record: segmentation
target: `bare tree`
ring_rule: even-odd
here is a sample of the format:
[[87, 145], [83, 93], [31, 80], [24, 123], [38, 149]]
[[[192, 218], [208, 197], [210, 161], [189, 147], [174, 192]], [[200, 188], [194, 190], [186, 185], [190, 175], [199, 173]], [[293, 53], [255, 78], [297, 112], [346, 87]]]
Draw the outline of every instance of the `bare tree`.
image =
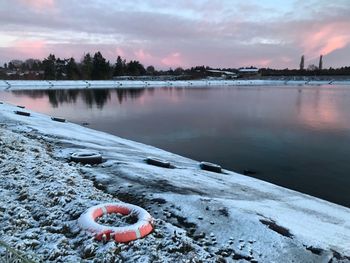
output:
[[310, 71], [314, 71], [318, 69], [316, 65], [312, 64], [308, 65], [308, 66], [307, 70]]

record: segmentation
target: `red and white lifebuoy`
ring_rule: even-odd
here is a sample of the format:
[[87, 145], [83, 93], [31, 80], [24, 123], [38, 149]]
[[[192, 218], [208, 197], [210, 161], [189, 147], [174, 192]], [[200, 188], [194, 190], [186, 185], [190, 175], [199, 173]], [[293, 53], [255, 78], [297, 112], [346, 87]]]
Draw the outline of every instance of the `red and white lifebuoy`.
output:
[[[147, 211], [140, 207], [134, 205], [123, 203], [106, 203], [89, 208], [86, 212], [82, 214], [78, 220], [79, 225], [84, 229], [92, 232], [96, 234], [96, 240], [108, 240], [113, 239], [117, 242], [127, 242], [144, 237], [153, 231], [153, 218]], [[97, 223], [96, 219], [106, 214], [110, 214], [113, 213], [119, 213], [123, 215], [134, 214], [137, 216], [138, 220], [136, 223], [128, 226], [121, 227], [117, 227], [105, 226]]]

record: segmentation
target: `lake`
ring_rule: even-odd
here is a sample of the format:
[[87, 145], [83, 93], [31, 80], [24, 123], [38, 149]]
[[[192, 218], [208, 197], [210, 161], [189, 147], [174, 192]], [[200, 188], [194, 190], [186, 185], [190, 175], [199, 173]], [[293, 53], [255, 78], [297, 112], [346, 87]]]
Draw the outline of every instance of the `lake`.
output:
[[104, 89], [25, 91], [0, 92], [0, 100], [23, 105], [32, 110], [64, 118], [76, 123], [89, 123], [89, 127], [122, 137], [152, 145], [199, 161], [204, 160], [219, 164], [224, 168], [241, 173], [246, 170], [251, 176], [343, 205], [350, 207], [350, 133], [350, 87], [345, 86], [253, 87], [170, 88], [112, 90]]

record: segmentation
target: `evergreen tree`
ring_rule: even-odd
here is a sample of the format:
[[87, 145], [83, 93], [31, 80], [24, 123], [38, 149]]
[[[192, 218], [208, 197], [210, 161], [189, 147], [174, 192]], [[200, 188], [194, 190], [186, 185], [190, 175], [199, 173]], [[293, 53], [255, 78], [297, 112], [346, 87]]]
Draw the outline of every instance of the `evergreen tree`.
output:
[[156, 74], [155, 73], [155, 69], [154, 66], [151, 65], [147, 67], [146, 70], [147, 74], [152, 75]]
[[146, 71], [143, 65], [138, 61], [133, 61], [131, 60], [127, 65], [127, 71], [128, 75], [136, 76], [143, 75], [147, 72]]
[[126, 71], [126, 61], [124, 60], [119, 56], [118, 55], [117, 59], [114, 69], [113, 75], [116, 76], [120, 76], [125, 75]]
[[66, 67], [67, 79], [71, 80], [75, 80], [80, 79], [81, 75], [80, 71], [79, 70], [78, 65], [76, 63], [74, 58], [72, 56], [68, 61]]
[[56, 61], [56, 69], [55, 67], [56, 73], [56, 78], [57, 80], [61, 80], [65, 78], [66, 74], [66, 65], [67, 61], [68, 60], [64, 59], [57, 58]]
[[182, 75], [184, 73], [184, 69], [181, 67], [179, 67], [175, 69], [174, 72], [175, 75]]
[[304, 70], [304, 55], [302, 55], [300, 63], [300, 69], [301, 71]]
[[51, 54], [47, 57], [47, 58], [43, 60], [42, 65], [44, 72], [44, 79], [53, 80], [56, 78], [56, 60], [55, 55]]
[[110, 75], [110, 67], [109, 62], [106, 62], [106, 60], [99, 51], [98, 52], [94, 54], [93, 61], [92, 73], [91, 74], [92, 79], [97, 80], [101, 80], [108, 79]]
[[322, 70], [323, 68], [323, 55], [320, 55], [319, 64], [319, 70]]
[[91, 79], [92, 70], [93, 66], [93, 61], [91, 56], [90, 53], [86, 53], [88, 54], [85, 54], [81, 62], [81, 74], [83, 79], [87, 79], [87, 80]]

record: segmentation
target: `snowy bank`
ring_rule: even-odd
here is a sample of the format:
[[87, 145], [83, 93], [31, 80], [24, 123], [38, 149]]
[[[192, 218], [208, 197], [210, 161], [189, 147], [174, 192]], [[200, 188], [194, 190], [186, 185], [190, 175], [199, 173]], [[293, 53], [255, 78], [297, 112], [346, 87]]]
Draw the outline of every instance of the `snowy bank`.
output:
[[100, 88], [129, 88], [152, 87], [152, 88], [159, 87], [187, 87], [232, 86], [295, 86], [330, 85], [350, 85], [350, 81], [321, 81], [293, 80], [243, 80], [198, 80], [182, 81], [178, 80], [174, 81], [159, 81], [151, 80], [147, 81], [133, 80], [126, 80], [120, 81], [108, 80], [104, 81], [90, 80], [64, 81], [36, 81], [14, 80], [0, 80], [0, 90], [4, 90], [47, 89], [65, 89]]
[[[18, 107], [0, 103], [0, 189], [1, 193], [0, 208], [0, 235], [2, 240], [38, 261], [75, 262], [167, 262], [350, 262], [350, 209], [226, 170], [221, 174], [200, 170], [198, 162], [149, 146], [90, 129], [68, 122], [63, 123], [52, 121], [49, 116], [31, 112], [29, 117], [14, 114]], [[155, 219], [155, 231], [143, 239], [124, 244], [96, 242], [91, 235], [79, 229], [77, 219], [86, 209], [94, 205], [119, 200], [144, 207]], [[103, 155], [105, 162], [98, 165], [80, 165], [69, 161], [70, 154], [82, 148], [97, 151]], [[169, 161], [175, 168], [169, 169], [149, 165], [144, 160], [149, 155]]]

